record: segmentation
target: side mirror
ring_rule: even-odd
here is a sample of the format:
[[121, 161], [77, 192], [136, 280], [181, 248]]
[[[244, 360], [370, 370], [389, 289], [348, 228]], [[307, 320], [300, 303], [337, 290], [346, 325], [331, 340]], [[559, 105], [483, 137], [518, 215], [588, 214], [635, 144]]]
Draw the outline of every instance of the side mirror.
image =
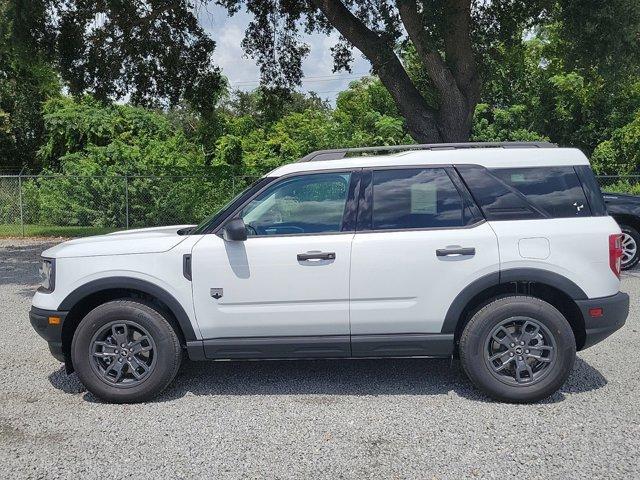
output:
[[223, 229], [223, 239], [226, 241], [243, 241], [247, 240], [247, 236], [246, 227], [244, 221], [240, 218], [235, 218], [226, 223]]

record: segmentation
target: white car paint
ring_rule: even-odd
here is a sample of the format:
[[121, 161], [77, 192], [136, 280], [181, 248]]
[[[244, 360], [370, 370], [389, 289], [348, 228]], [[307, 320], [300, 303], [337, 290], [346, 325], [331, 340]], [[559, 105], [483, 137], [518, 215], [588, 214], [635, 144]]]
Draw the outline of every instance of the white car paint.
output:
[[[470, 228], [444, 229], [415, 231], [357, 233], [353, 241], [351, 271], [351, 334], [408, 333], [440, 333], [446, 313], [452, 302], [462, 289], [482, 276], [499, 270], [499, 260], [497, 239], [491, 227], [486, 222]], [[436, 256], [436, 250], [454, 246], [473, 247], [476, 251], [474, 256]]]
[[177, 234], [179, 230], [184, 228], [193, 227], [193, 225], [177, 225], [179, 226], [160, 227], [117, 232], [105, 235], [95, 236], [76, 239], [64, 242], [43, 252], [42, 256], [46, 258], [60, 258], [123, 255], [166, 252], [187, 238], [186, 236]]
[[362, 157], [349, 157], [337, 160], [330, 160], [287, 164], [272, 171], [268, 176], [277, 177], [293, 173], [321, 170], [352, 168], [370, 168], [401, 165], [406, 166], [469, 164], [481, 165], [490, 168], [562, 166], [583, 165], [589, 165], [588, 159], [580, 150], [569, 148], [550, 148], [546, 149], [526, 148], [511, 149], [495, 148], [478, 148], [476, 149], [422, 150], [411, 151], [390, 155], [386, 155]]
[[[190, 253], [198, 238], [197, 236], [176, 236], [182, 240], [174, 244], [169, 250], [151, 253], [119, 254], [109, 255], [105, 253], [86, 257], [71, 254], [73, 248], [81, 249], [86, 245], [114, 245], [108, 242], [90, 242], [67, 245], [64, 250], [67, 255], [63, 257], [56, 257], [56, 283], [54, 291], [50, 293], [36, 292], [32, 301], [34, 307], [49, 310], [56, 310], [66, 297], [78, 288], [92, 281], [113, 277], [127, 277], [146, 281], [160, 287], [170, 294], [181, 304], [192, 324], [197, 337], [200, 338], [199, 331], [193, 306], [191, 283], [182, 274], [182, 258], [184, 254]], [[42, 256], [52, 258], [56, 251], [55, 247], [44, 252]], [[175, 232], [182, 227], [178, 226], [171, 229]], [[117, 241], [118, 251], [123, 247]], [[140, 238], [136, 242], [143, 243]], [[90, 237], [96, 239], [105, 237]], [[154, 232], [151, 237], [155, 238]]]
[[[204, 338], [254, 336], [349, 335], [349, 279], [352, 233], [341, 234], [250, 238], [243, 242], [227, 242], [216, 235], [203, 235], [193, 249], [193, 298], [196, 314]], [[297, 261], [297, 254], [315, 251], [335, 253], [335, 260], [319, 260]], [[210, 288], [223, 288], [223, 296], [218, 301], [211, 297]]]
[[[500, 268], [504, 270], [515, 268], [535, 268], [560, 274], [579, 286], [589, 298], [594, 298], [613, 295], [619, 291], [619, 280], [609, 267], [609, 234], [620, 233], [619, 227], [613, 218], [607, 217], [588, 217], [505, 221], [489, 222], [497, 236], [501, 257]], [[519, 245], [522, 240], [535, 236], [546, 238], [549, 243], [549, 255], [544, 258], [526, 258], [521, 255]]]
[[[610, 216], [568, 219], [486, 222], [467, 228], [416, 231], [359, 233], [251, 238], [244, 242], [227, 242], [217, 235], [177, 235], [180, 226], [138, 230], [69, 241], [45, 251], [42, 256], [56, 259], [56, 285], [53, 293], [35, 293], [33, 306], [55, 311], [66, 296], [89, 281], [116, 276], [127, 276], [151, 282], [167, 291], [183, 306], [199, 339], [249, 336], [370, 334], [381, 333], [422, 333], [439, 332], [447, 310], [456, 296], [470, 283], [487, 274], [510, 268], [537, 268], [557, 273], [573, 281], [591, 298], [612, 295], [619, 291], [619, 281], [608, 265], [608, 236], [621, 230]], [[274, 170], [269, 177], [321, 170], [402, 165], [480, 164], [488, 167], [585, 165], [589, 162], [578, 149], [483, 148], [463, 150], [414, 151], [403, 154], [290, 164]], [[476, 248], [476, 256], [436, 258], [435, 250], [453, 245]], [[297, 262], [297, 254], [310, 251], [336, 252], [335, 261]], [[548, 255], [527, 255], [527, 238], [548, 239]], [[182, 263], [184, 254], [192, 254], [192, 282], [183, 277]], [[210, 288], [223, 288], [223, 297], [217, 300], [211, 297]]]

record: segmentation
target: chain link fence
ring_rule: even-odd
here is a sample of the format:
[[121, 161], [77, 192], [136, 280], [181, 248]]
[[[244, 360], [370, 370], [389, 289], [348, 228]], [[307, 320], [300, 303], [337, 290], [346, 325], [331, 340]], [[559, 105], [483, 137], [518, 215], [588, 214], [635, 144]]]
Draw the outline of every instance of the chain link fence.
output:
[[602, 175], [597, 177], [598, 181], [603, 192], [620, 193], [627, 193], [636, 195], [640, 195], [640, 175], [626, 175], [622, 176], [612, 175]]
[[1, 175], [0, 180], [0, 236], [29, 236], [33, 235], [68, 236], [86, 235], [116, 230], [178, 224], [189, 224], [198, 223], [219, 209], [238, 193], [254, 181], [255, 177], [210, 175], [114, 176], [16, 175]]
[[[215, 212], [256, 179], [255, 177], [203, 174], [204, 175], [116, 176], [25, 175], [0, 175], [0, 236], [76, 236], [103, 233], [116, 230], [178, 224], [196, 224]], [[621, 176], [598, 176], [602, 191], [640, 194], [640, 175]]]

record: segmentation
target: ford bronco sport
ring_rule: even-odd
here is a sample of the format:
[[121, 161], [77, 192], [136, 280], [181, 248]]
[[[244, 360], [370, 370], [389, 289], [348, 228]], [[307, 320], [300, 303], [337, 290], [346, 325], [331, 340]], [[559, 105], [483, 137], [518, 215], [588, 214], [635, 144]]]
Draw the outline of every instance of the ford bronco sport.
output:
[[[43, 283], [34, 297], [30, 317], [33, 327], [48, 341], [51, 352], [97, 396], [111, 402], [136, 402], [151, 399], [169, 385], [179, 368], [184, 351], [191, 360], [328, 358], [439, 357], [459, 356], [464, 371], [476, 386], [497, 400], [529, 403], [546, 397], [558, 390], [571, 372], [576, 352], [604, 339], [624, 324], [628, 313], [629, 297], [620, 291], [621, 230], [609, 215], [586, 157], [579, 151], [542, 143], [470, 144], [466, 143], [321, 151], [272, 171], [200, 225], [135, 230], [65, 242], [43, 252]], [[379, 150], [400, 151], [381, 156]]]

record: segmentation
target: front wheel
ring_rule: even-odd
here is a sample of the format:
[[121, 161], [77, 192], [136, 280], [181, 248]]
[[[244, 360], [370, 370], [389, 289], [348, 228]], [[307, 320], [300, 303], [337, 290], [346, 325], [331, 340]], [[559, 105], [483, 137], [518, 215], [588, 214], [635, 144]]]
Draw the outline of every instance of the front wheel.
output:
[[547, 397], [557, 391], [566, 380], [572, 369], [576, 353], [575, 337], [569, 323], [557, 309], [545, 301], [529, 296], [508, 296], [491, 302], [474, 314], [461, 335], [459, 346], [461, 362], [466, 374], [477, 387], [497, 400], [519, 403], [535, 402]]
[[160, 313], [146, 304], [131, 300], [117, 300], [103, 304], [90, 311], [80, 323], [72, 339], [71, 354], [74, 367], [80, 379], [90, 392], [104, 400], [115, 403], [134, 403], [149, 400], [157, 395], [168, 386], [175, 376], [180, 365], [182, 354], [178, 338], [172, 327]]

